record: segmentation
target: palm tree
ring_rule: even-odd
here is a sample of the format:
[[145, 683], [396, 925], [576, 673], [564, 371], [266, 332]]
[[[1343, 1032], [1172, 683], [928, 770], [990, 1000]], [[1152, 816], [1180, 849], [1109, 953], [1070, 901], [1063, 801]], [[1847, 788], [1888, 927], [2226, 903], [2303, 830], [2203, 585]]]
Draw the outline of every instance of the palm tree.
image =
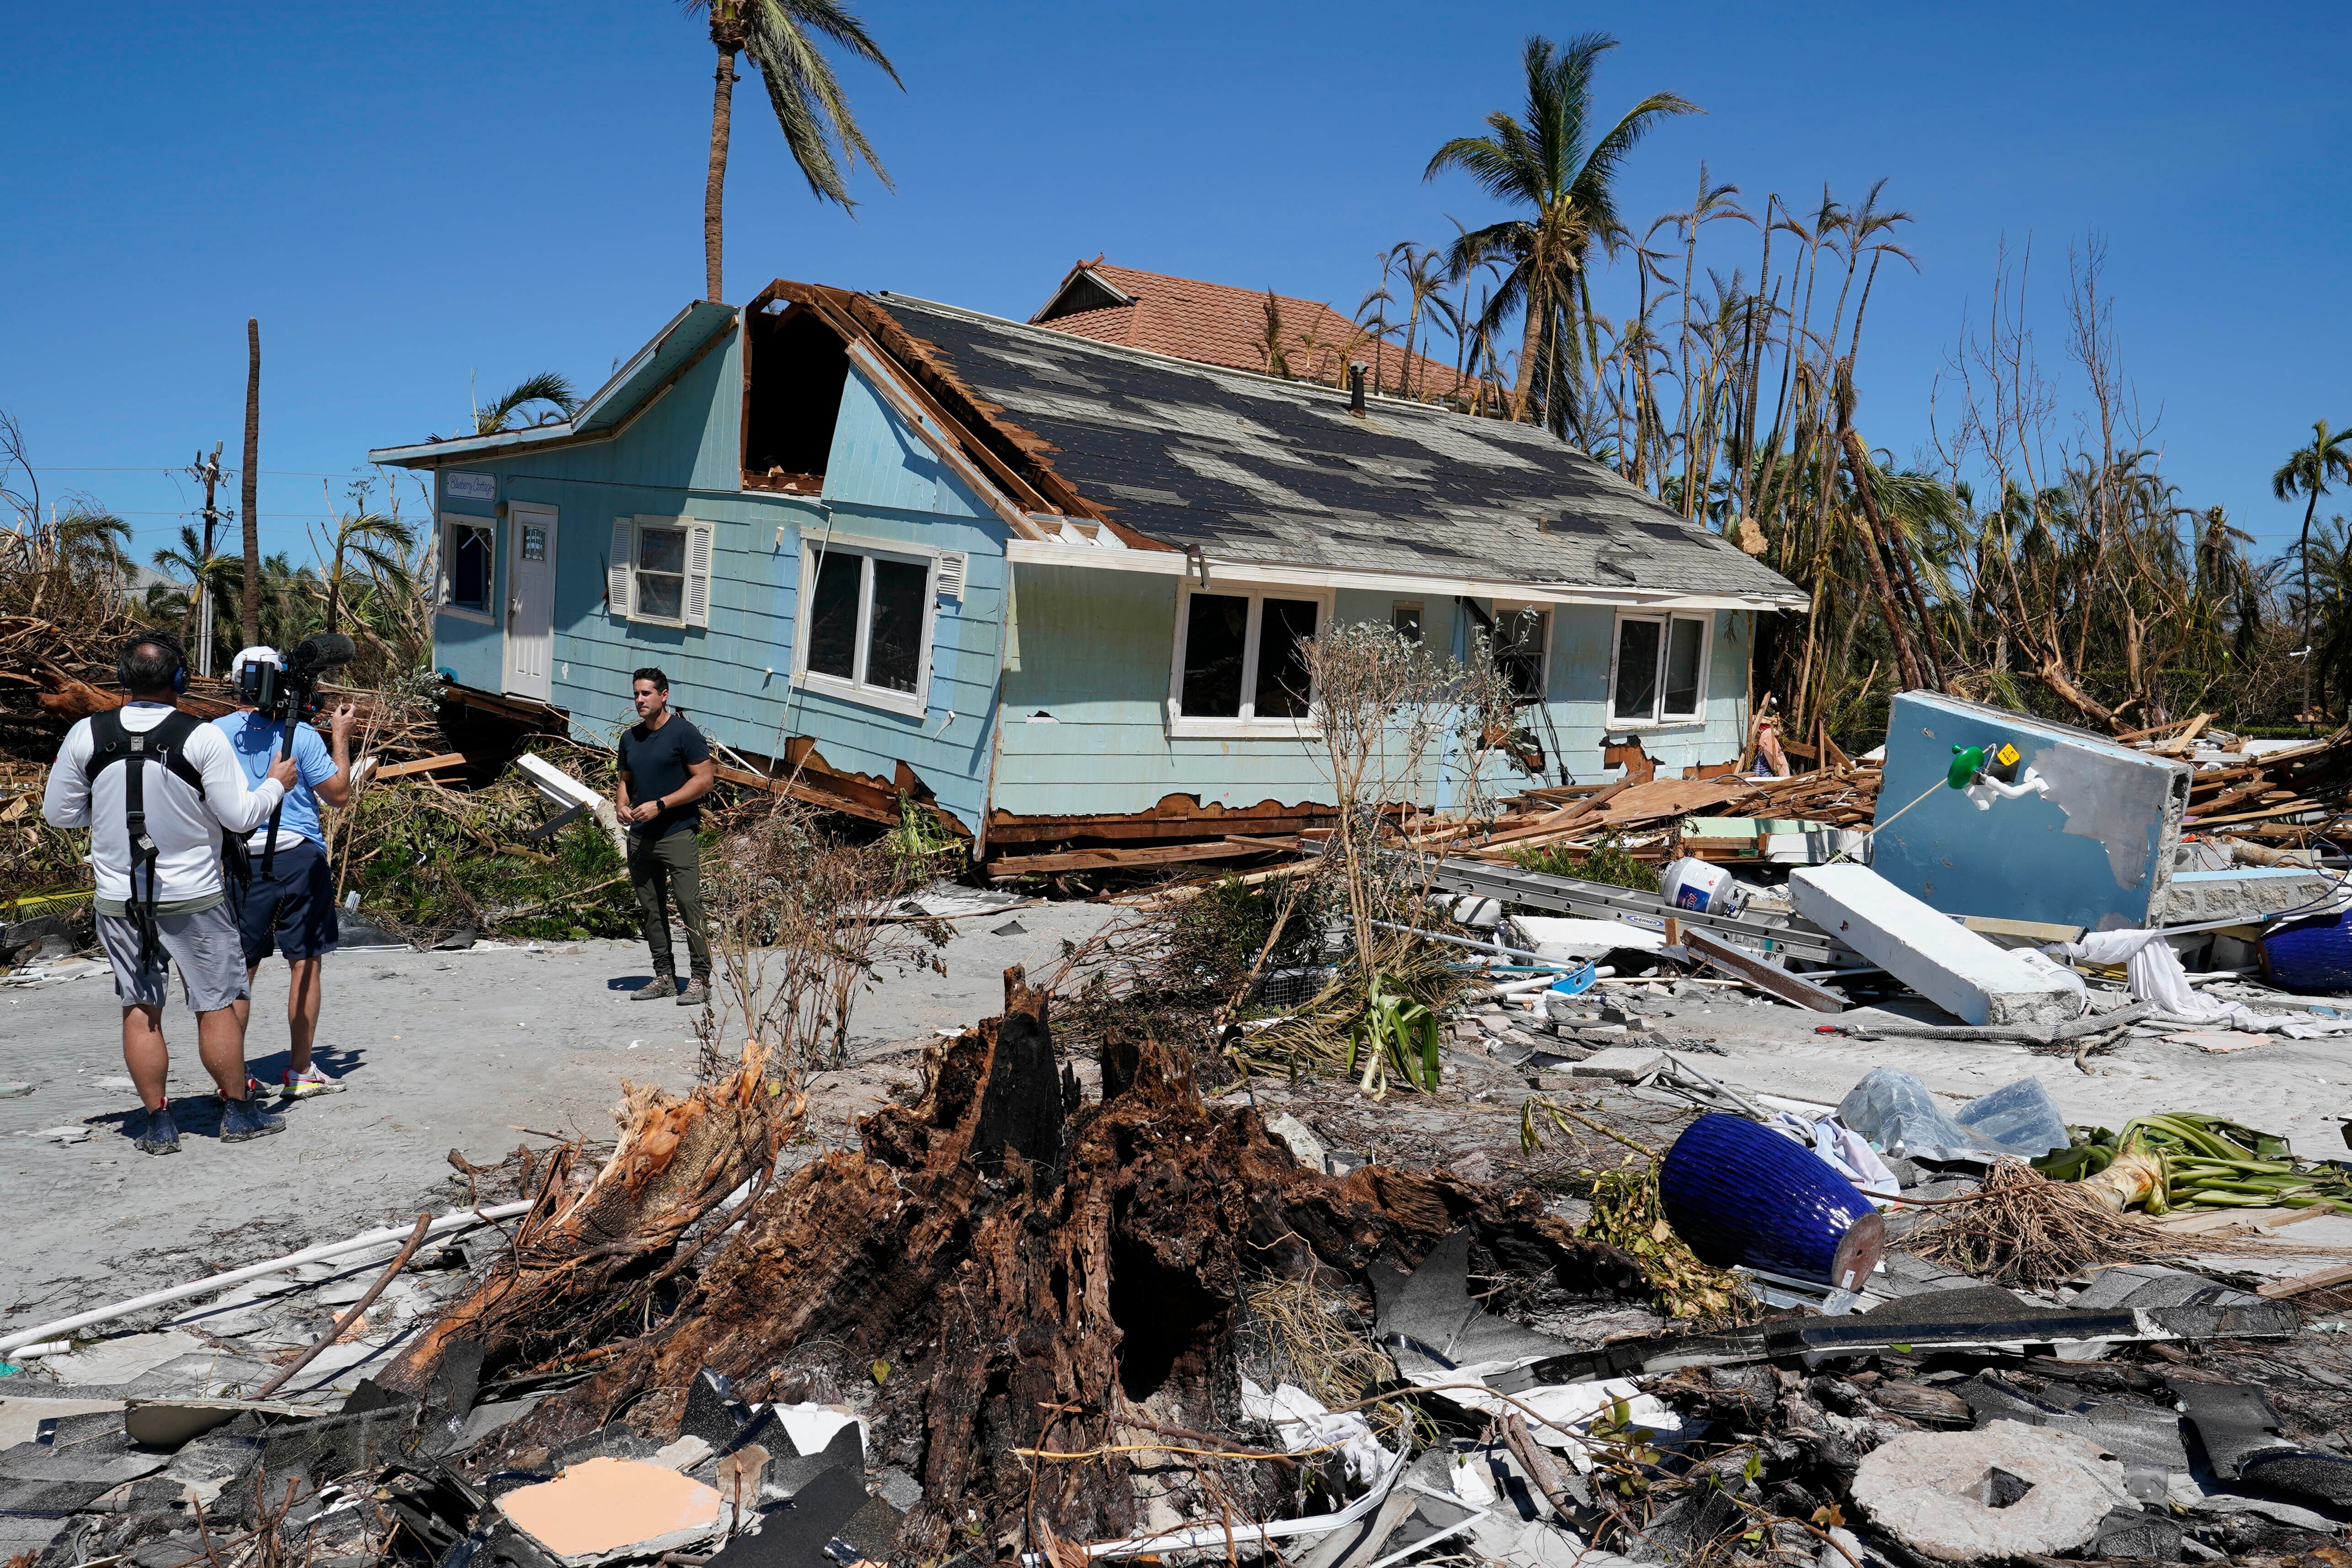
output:
[[2310, 534], [2317, 500], [2327, 491], [2331, 475], [2352, 483], [2352, 428], [2332, 432], [2326, 420], [2315, 421], [2313, 443], [2294, 452], [2273, 476], [2273, 497], [2285, 501], [2301, 493], [2307, 498], [2299, 549], [2303, 593], [2303, 714], [2309, 714], [2311, 649]]
[[1283, 345], [1284, 325], [1277, 296], [1269, 288], [1264, 302], [1264, 318], [1260, 345], [1265, 374], [1287, 378], [1291, 373]]
[[579, 404], [568, 378], [553, 372], [543, 372], [525, 379], [487, 406], [477, 405], [473, 411], [475, 436], [488, 436], [507, 430], [509, 420], [530, 403], [549, 404], [555, 412], [542, 415], [538, 423], [544, 425], [572, 415]]
[[759, 69], [788, 150], [817, 197], [849, 209], [855, 205], [846, 189], [846, 177], [861, 158], [887, 189], [892, 183], [852, 115], [831, 66], [809, 37], [813, 31], [879, 67], [904, 89], [897, 73], [855, 15], [830, 0], [685, 0], [689, 15], [708, 14], [709, 36], [718, 54], [704, 211], [707, 299], [717, 302], [722, 296], [723, 193], [731, 125], [731, 104], [737, 53], [745, 54]]
[[[178, 545], [158, 548], [151, 558], [154, 568], [180, 581], [184, 586], [152, 585], [148, 591], [148, 607], [152, 613], [176, 615], [191, 633], [203, 598], [209, 597], [216, 605], [241, 599], [244, 575], [242, 552], [226, 552], [216, 547], [207, 554], [196, 526], [184, 522], [178, 531]], [[215, 635], [217, 639], [229, 629], [226, 616], [215, 616]], [[213, 651], [223, 658], [235, 650], [218, 644]]]
[[1415, 381], [1415, 355], [1421, 322], [1424, 313], [1437, 313], [1445, 305], [1439, 292], [1445, 280], [1444, 263], [1437, 251], [1402, 240], [1390, 252], [1397, 260], [1408, 308], [1398, 389], [1402, 395], [1419, 397], [1425, 388]]
[[415, 527], [394, 515], [366, 510], [337, 516], [330, 546], [321, 552], [331, 563], [326, 581], [325, 631], [341, 631], [341, 616], [349, 594], [362, 583], [375, 587], [390, 596], [402, 597], [415, 592], [415, 571], [411, 559], [418, 540]]
[[[1588, 258], [1594, 244], [1612, 247], [1625, 230], [1614, 205], [1613, 183], [1623, 159], [1661, 118], [1702, 111], [1675, 93], [1654, 93], [1643, 99], [1597, 139], [1591, 137], [1593, 69], [1598, 58], [1618, 41], [1595, 31], [1576, 37], [1562, 49], [1542, 36], [1529, 36], [1522, 50], [1528, 100], [1523, 121], [1500, 110], [1487, 116], [1490, 135], [1450, 140], [1434, 153], [1423, 174], [1425, 181], [1452, 167], [1468, 173], [1491, 196], [1527, 208], [1528, 213], [1465, 235], [1455, 242], [1448, 264], [1459, 269], [1487, 250], [1499, 251], [1515, 261], [1488, 307], [1496, 318], [1520, 307], [1526, 317], [1512, 398], [1514, 420], [1528, 419], [1538, 364], [1568, 354], [1572, 389], [1580, 353], [1575, 327], [1591, 317]], [[1555, 424], [1573, 423], [1573, 408], [1548, 411]]]

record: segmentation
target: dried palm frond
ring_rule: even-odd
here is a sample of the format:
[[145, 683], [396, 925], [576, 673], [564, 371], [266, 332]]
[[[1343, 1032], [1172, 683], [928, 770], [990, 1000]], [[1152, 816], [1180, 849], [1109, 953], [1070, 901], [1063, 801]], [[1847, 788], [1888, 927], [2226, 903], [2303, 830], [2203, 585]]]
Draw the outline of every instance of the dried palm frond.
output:
[[2189, 1256], [2234, 1248], [2210, 1236], [2175, 1237], [2137, 1215], [2119, 1212], [2079, 1184], [2052, 1182], [2025, 1164], [2004, 1161], [1994, 1165], [1972, 1199], [1941, 1210], [1895, 1242], [1897, 1247], [1976, 1279], [2004, 1286], [2042, 1290], [2093, 1266], [2184, 1261]]

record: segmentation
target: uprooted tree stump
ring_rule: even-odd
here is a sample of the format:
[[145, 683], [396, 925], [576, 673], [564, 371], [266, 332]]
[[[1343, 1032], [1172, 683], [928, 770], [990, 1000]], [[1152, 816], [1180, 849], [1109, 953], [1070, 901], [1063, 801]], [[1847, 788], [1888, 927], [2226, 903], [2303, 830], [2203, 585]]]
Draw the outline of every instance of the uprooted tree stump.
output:
[[1270, 1270], [1350, 1287], [1376, 1258], [1408, 1268], [1465, 1224], [1501, 1266], [1591, 1294], [1645, 1293], [1640, 1272], [1622, 1252], [1577, 1239], [1534, 1201], [1458, 1178], [1370, 1167], [1339, 1179], [1302, 1168], [1247, 1108], [1206, 1107], [1177, 1058], [1150, 1046], [1125, 1068], [1112, 1099], [1066, 1119], [1046, 1019], [1047, 995], [1007, 970], [1005, 1014], [929, 1051], [920, 1103], [882, 1108], [863, 1121], [863, 1152], [829, 1152], [764, 1192], [663, 1326], [611, 1354], [597, 1377], [553, 1397], [499, 1436], [499, 1457], [563, 1447], [617, 1417], [665, 1440], [678, 1429], [689, 1384], [704, 1367], [727, 1374], [745, 1399], [803, 1399], [813, 1364], [877, 1376], [869, 1411], [882, 1457], [919, 1474], [926, 1500], [903, 1523], [894, 1561], [986, 1542], [998, 1551], [1134, 1533], [1139, 1525], [1138, 1466], [1116, 1450], [1076, 1462], [1029, 1459], [1020, 1449], [1076, 1454], [1133, 1443], [1150, 1428], [1230, 1432], [1236, 1388], [1234, 1320], [1248, 1276]]

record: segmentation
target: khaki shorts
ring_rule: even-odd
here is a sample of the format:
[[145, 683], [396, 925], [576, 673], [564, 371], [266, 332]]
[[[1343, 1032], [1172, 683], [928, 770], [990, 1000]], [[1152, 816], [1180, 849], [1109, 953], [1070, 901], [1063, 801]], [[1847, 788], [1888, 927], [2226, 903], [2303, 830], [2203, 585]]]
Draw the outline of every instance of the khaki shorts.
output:
[[140, 966], [141, 938], [138, 922], [130, 916], [97, 916], [98, 935], [112, 967], [116, 991], [125, 1006], [163, 1007], [167, 998], [167, 964], [179, 968], [185, 998], [193, 1013], [203, 1014], [219, 1010], [247, 995], [247, 969], [238, 923], [225, 901], [204, 910], [158, 916], [154, 952], [143, 972]]

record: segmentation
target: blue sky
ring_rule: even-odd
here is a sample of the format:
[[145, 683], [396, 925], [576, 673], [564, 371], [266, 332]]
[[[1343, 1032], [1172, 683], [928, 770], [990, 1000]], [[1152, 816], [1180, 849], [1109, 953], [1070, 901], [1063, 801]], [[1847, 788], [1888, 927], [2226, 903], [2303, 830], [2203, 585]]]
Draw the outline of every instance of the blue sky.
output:
[[[1375, 279], [1374, 252], [1491, 216], [1464, 178], [1420, 179], [1431, 150], [1517, 100], [1520, 38], [1604, 28], [1623, 40], [1601, 68], [1604, 106], [1671, 89], [1709, 110], [1666, 126], [1635, 153], [1620, 189], [1634, 220], [1686, 205], [1701, 158], [1759, 211], [1768, 193], [1854, 199], [1883, 175], [1921, 270], [1881, 279], [1862, 363], [1865, 437], [1906, 457], [1925, 440], [1929, 390], [1971, 306], [1981, 312], [2001, 242], [2034, 247], [2042, 359], [2063, 374], [2064, 250], [2092, 227], [2104, 235], [2125, 363], [2185, 502], [2221, 505], [2273, 549], [2301, 519], [2268, 495], [2267, 476], [2315, 417], [2352, 423], [2346, 281], [2352, 19], [2321, 5], [940, 5], [867, 0], [863, 15], [908, 84], [852, 66], [845, 79], [898, 194], [862, 177], [856, 217], [817, 205], [786, 161], [755, 79], [740, 89], [729, 209], [729, 297], [778, 276], [905, 291], [1024, 318], [1078, 257], [1324, 299], [1349, 310]], [[700, 214], [711, 58], [700, 26], [668, 2], [163, 8], [132, 2], [98, 36], [68, 7], [20, 8], [0, 68], [0, 156], [10, 221], [0, 228], [0, 405], [21, 418], [48, 491], [86, 490], [131, 518], [143, 561], [197, 493], [161, 473], [221, 439], [233, 465], [241, 441], [246, 317], [261, 318], [265, 353], [261, 509], [268, 546], [293, 549], [371, 447], [460, 427], [473, 375], [487, 393], [548, 368], [589, 389], [701, 288]], [[1726, 225], [1720, 264], [1754, 263]]]

